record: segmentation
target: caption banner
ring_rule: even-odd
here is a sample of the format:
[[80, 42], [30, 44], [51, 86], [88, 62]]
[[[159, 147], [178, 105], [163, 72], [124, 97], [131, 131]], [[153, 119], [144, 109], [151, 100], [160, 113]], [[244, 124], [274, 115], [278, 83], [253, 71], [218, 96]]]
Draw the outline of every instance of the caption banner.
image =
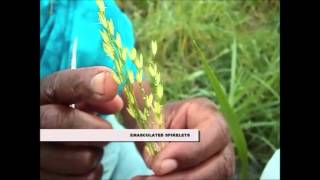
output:
[[40, 129], [40, 141], [44, 142], [71, 141], [132, 141], [142, 141], [146, 142], [150, 141], [175, 141], [196, 142], [200, 140], [200, 131], [197, 129], [123, 129], [119, 130], [109, 129]]

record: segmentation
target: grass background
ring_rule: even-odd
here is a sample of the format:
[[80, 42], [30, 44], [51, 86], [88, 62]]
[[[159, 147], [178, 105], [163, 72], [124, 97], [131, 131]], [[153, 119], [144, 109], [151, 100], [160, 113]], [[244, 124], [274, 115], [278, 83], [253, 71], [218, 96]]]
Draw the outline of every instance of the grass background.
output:
[[153, 0], [140, 0], [130, 1], [118, 0], [119, 4], [133, 21], [135, 32], [137, 49], [144, 54], [150, 54], [150, 42], [155, 39], [158, 43], [158, 50], [157, 61], [160, 67], [165, 86], [165, 92], [166, 100], [176, 100], [198, 96], [205, 96], [216, 102], [216, 98], [209, 81], [202, 68], [199, 54], [191, 42], [195, 39], [206, 56], [210, 65], [214, 68], [228, 98], [229, 102], [233, 108], [239, 120], [247, 141], [250, 171], [250, 179], [256, 179], [260, 177], [263, 169], [275, 150], [279, 148], [280, 90], [279, 84], [280, 80], [279, 66], [280, 60], [279, 50], [280, 46], [280, 10], [279, 0], [209, 0], [205, 1], [195, 0]]

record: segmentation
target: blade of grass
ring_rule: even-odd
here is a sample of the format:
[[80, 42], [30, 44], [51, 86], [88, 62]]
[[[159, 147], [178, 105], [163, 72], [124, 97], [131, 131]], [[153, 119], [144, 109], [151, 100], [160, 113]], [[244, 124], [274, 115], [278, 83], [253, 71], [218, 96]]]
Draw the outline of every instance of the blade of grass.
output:
[[250, 135], [254, 138], [256, 138], [262, 141], [263, 142], [265, 142], [263, 144], [267, 145], [274, 151], [276, 151], [277, 147], [276, 149], [275, 145], [272, 144], [268, 139], [263, 136], [257, 134], [251, 133]]
[[226, 120], [229, 125], [231, 135], [236, 146], [239, 157], [241, 161], [241, 179], [248, 179], [248, 150], [246, 140], [243, 132], [240, 125], [239, 120], [237, 116], [228, 101], [227, 97], [222, 88], [221, 84], [217, 78], [213, 69], [209, 66], [203, 53], [195, 41], [193, 39], [193, 43], [199, 52], [201, 57], [203, 68], [207, 75], [211, 83], [213, 89], [219, 102], [221, 110], [226, 119]]
[[231, 51], [232, 55], [231, 60], [231, 74], [230, 83], [229, 98], [229, 102], [231, 105], [232, 107], [234, 104], [234, 100], [235, 84], [236, 67], [237, 63], [236, 65], [237, 55], [237, 43], [235, 37], [231, 46]]
[[248, 121], [248, 122], [241, 124], [242, 129], [256, 128], [259, 127], [271, 127], [278, 126], [279, 124], [279, 123], [275, 121], [267, 122], [254, 122]]
[[272, 93], [277, 99], [278, 100], [280, 100], [280, 97], [278, 93], [268, 84], [257, 76], [253, 74], [251, 74], [251, 77], [255, 80], [257, 81]]

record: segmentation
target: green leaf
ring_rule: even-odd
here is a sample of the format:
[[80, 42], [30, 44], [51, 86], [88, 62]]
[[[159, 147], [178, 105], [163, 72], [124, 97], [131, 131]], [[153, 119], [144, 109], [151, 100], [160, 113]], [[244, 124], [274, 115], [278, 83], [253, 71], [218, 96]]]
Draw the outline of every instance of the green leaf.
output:
[[246, 140], [243, 132], [241, 128], [239, 120], [234, 110], [231, 106], [228, 101], [228, 99], [223, 89], [221, 84], [217, 78], [214, 71], [209, 65], [203, 53], [195, 41], [193, 39], [193, 43], [201, 55], [200, 58], [202, 62], [203, 68], [211, 84], [213, 89], [216, 94], [217, 99], [219, 102], [220, 108], [229, 126], [231, 135], [234, 142], [236, 146], [238, 155], [240, 159], [241, 163], [241, 179], [248, 179], [248, 150]]

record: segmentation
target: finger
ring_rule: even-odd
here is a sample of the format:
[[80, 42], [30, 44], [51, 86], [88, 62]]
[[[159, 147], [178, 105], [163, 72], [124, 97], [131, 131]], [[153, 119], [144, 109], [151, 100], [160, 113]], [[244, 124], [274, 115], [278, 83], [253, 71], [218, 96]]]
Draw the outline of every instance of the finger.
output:
[[226, 179], [234, 174], [235, 170], [235, 160], [234, 156], [233, 145], [230, 143], [223, 151], [209, 158], [194, 168], [165, 175], [161, 176], [137, 176], [132, 179], [135, 180], [192, 180], [196, 179], [207, 180], [217, 180]]
[[112, 114], [120, 111], [123, 107], [123, 101], [119, 95], [116, 95], [112, 100], [104, 102], [88, 103], [82, 103], [76, 104], [76, 108], [86, 112], [96, 112], [104, 114]]
[[[185, 128], [184, 126], [179, 127], [179, 123], [175, 123], [179, 121], [183, 124], [188, 123], [187, 128], [189, 128], [199, 129], [200, 131], [201, 138], [199, 142], [174, 142], [168, 143], [165, 147], [155, 158], [152, 162], [151, 166], [154, 171], [156, 175], [162, 175], [166, 174], [175, 170], [183, 170], [194, 166], [200, 163], [215, 154], [222, 150], [230, 141], [230, 139], [227, 132], [228, 132], [227, 126], [221, 115], [216, 112], [203, 110], [203, 107], [200, 111], [198, 104], [197, 106], [192, 104], [184, 106], [189, 109], [184, 111], [186, 114], [181, 113], [181, 111], [176, 112], [176, 116], [179, 120], [173, 120], [170, 126], [175, 126], [179, 128]], [[203, 120], [199, 123], [197, 125], [194, 121], [200, 120], [199, 119]], [[184, 119], [186, 122], [181, 122], [183, 121], [180, 119]], [[187, 118], [179, 118], [181, 117], [188, 117]], [[196, 112], [202, 112], [200, 113], [194, 113]]]
[[112, 128], [110, 124], [106, 121], [98, 117], [79, 110], [61, 105], [43, 105], [41, 106], [40, 107], [40, 128], [43, 129], [110, 129]]
[[83, 175], [88, 173], [99, 165], [103, 155], [103, 148], [80, 146], [82, 147], [67, 146], [49, 143], [42, 143], [40, 146], [41, 149], [40, 154], [40, 167], [48, 172], [67, 175]]
[[43, 180], [100, 180], [103, 174], [103, 167], [104, 166], [100, 165], [91, 172], [85, 175], [80, 176], [76, 176], [64, 175], [51, 173], [44, 170], [40, 170], [40, 179]]
[[77, 103], [83, 101], [90, 102], [112, 100], [117, 93], [117, 85], [112, 77], [111, 70], [105, 67], [92, 67], [88, 68], [81, 68], [73, 70], [66, 70], [57, 72], [41, 80], [40, 87], [40, 104], [72, 104]]

